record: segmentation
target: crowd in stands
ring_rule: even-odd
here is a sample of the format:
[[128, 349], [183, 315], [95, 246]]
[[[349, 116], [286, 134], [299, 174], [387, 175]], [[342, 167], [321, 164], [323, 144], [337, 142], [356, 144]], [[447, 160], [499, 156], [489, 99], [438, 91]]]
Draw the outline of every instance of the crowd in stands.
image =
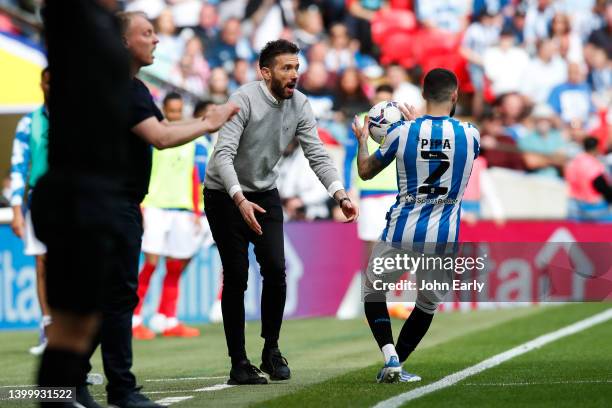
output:
[[[319, 122], [321, 138], [346, 177], [345, 184], [351, 187], [351, 163], [345, 163], [345, 150], [354, 148], [355, 140], [348, 125], [353, 116], [368, 110], [377, 86], [391, 86], [394, 100], [413, 104], [421, 114], [425, 108], [419, 86], [422, 75], [435, 66], [453, 69], [460, 80], [461, 99], [456, 115], [474, 122], [480, 128], [482, 154], [487, 166], [504, 167], [535, 176], [567, 180], [571, 199], [604, 202], [606, 194], [597, 190], [586, 198], [575, 185], [583, 176], [593, 178], [591, 166], [577, 165], [573, 160], [584, 160], [585, 146], [601, 165], [597, 167], [609, 182], [612, 141], [612, 0], [190, 0], [128, 0], [123, 2], [126, 10], [142, 10], [154, 22], [159, 36], [155, 64], [143, 70], [149, 75], [204, 100], [222, 104], [240, 85], [259, 78], [257, 54], [267, 41], [282, 38], [296, 42], [301, 48], [299, 89], [308, 96]], [[333, 218], [333, 207], [326, 203], [325, 191], [308, 172], [308, 166], [298, 145], [292, 143], [280, 165], [281, 179], [279, 187], [285, 199], [288, 219]], [[0, 15], [0, 30], [18, 30]], [[164, 87], [153, 93], [162, 99]]]

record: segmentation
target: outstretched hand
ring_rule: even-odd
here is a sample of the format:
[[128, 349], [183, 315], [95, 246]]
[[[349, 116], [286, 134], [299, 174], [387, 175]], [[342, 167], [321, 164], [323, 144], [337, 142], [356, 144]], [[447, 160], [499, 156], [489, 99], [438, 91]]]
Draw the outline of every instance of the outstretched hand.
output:
[[210, 107], [207, 113], [204, 117], [203, 120], [207, 121], [209, 125], [211, 133], [218, 130], [239, 111], [239, 107], [235, 104], [231, 102], [229, 102], [222, 105], [214, 105]]

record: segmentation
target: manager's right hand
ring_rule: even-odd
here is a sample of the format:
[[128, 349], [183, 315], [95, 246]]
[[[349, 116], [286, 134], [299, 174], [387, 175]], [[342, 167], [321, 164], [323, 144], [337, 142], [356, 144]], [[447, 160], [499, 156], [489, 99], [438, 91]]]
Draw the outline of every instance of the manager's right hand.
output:
[[262, 235], [263, 233], [262, 229], [255, 216], [255, 211], [262, 213], [267, 213], [264, 209], [255, 203], [251, 202], [244, 197], [243, 196], [237, 204], [243, 218], [251, 230], [252, 230], [259, 235]]

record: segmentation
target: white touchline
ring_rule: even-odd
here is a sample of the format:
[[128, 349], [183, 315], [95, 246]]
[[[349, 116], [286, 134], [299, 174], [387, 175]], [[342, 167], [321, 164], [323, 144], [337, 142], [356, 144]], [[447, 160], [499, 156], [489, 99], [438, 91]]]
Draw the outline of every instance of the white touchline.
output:
[[562, 384], [603, 384], [612, 383], [612, 380], [577, 380], [573, 381], [559, 381], [537, 382], [525, 382], [503, 383], [469, 383], [459, 384], [462, 386], [498, 386], [502, 387], [519, 386], [543, 385]]
[[608, 320], [612, 319], [612, 308], [611, 308], [565, 327], [536, 338], [504, 352], [496, 355], [468, 368], [449, 375], [433, 383], [412, 390], [380, 402], [373, 407], [376, 408], [396, 408], [407, 402], [421, 397], [425, 395], [450, 386], [466, 378], [498, 365], [513, 358], [562, 338], [576, 333]]
[[228, 377], [226, 376], [210, 376], [208, 377], [182, 377], [176, 378], [154, 379], [146, 379], [145, 382], [162, 382], [179, 381], [200, 380], [219, 379], [223, 379]]
[[194, 390], [196, 392], [204, 392], [217, 391], [233, 387], [236, 385], [222, 384], [217, 384], [212, 386], [201, 388]]
[[168, 406], [176, 403], [191, 399], [194, 397], [192, 396], [183, 396], [181, 397], [168, 397], [154, 402], [156, 402], [156, 403], [164, 406]]

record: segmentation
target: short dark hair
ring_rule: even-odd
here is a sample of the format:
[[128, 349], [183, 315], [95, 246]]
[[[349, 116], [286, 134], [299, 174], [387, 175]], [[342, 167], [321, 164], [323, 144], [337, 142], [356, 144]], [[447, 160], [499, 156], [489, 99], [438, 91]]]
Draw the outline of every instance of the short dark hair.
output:
[[457, 78], [453, 72], [449, 70], [441, 68], [435, 68], [428, 72], [424, 78], [423, 89], [424, 98], [429, 101], [436, 103], [440, 103], [450, 101], [452, 93], [458, 88], [458, 82]]
[[598, 139], [592, 136], [587, 136], [583, 141], [583, 147], [586, 152], [592, 151], [596, 149], [597, 149], [599, 143]]
[[390, 93], [393, 94], [394, 92], [394, 91], [393, 87], [389, 84], [385, 84], [387, 83], [383, 84], [382, 84], [376, 87], [375, 92], [375, 93], [384, 92]]
[[183, 100], [182, 96], [179, 93], [175, 92], [170, 92], [164, 97], [163, 102], [164, 107], [169, 101], [174, 100]]
[[49, 66], [46, 66], [41, 72], [41, 79], [44, 78], [45, 75], [49, 73], [50, 73], [50, 71]]
[[202, 112], [205, 111], [208, 106], [212, 104], [212, 102], [208, 100], [204, 100], [206, 101], [199, 101], [195, 104], [193, 112], [193, 116], [196, 117]]
[[277, 56], [284, 54], [298, 54], [300, 50], [297, 45], [289, 41], [282, 39], [278, 39], [280, 40], [271, 41], [266, 44], [262, 50], [260, 54], [259, 61], [259, 67], [262, 68], [266, 67], [271, 68], [274, 61]]

